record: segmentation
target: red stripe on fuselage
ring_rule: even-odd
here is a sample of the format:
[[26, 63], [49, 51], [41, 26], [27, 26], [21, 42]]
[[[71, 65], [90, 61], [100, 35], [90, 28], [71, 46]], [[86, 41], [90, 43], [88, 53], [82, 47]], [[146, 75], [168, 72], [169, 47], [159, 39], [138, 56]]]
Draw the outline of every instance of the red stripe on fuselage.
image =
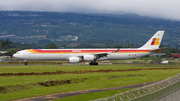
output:
[[[67, 49], [63, 50], [64, 49], [60, 50], [49, 50], [35, 49], [31, 49], [36, 53], [97, 53], [108, 52], [106, 53], [111, 52], [113, 52], [117, 50], [115, 49], [71, 49], [67, 50], [69, 49], [65, 50]], [[130, 50], [126, 49], [121, 49], [117, 52], [120, 53], [139, 53], [144, 52], [148, 52], [151, 50], [142, 50], [128, 49]]]

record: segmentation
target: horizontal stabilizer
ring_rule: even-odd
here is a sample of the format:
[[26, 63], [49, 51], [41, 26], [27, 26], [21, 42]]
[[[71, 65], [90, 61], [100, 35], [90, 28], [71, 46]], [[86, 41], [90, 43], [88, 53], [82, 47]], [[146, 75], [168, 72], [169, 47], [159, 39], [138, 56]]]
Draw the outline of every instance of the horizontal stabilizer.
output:
[[159, 52], [163, 50], [161, 49], [156, 49], [154, 50], [149, 51], [151, 52]]
[[166, 48], [168, 47], [164, 47], [162, 48], [156, 49], [149, 51], [152, 52], [158, 52], [163, 51], [161, 50]]

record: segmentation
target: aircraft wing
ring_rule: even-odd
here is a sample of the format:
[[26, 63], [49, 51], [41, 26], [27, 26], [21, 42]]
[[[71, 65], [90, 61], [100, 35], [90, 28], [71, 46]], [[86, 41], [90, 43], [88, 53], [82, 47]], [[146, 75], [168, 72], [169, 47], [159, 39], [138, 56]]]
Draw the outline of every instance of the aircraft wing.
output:
[[96, 56], [96, 60], [103, 60], [108, 59], [107, 55], [109, 54], [107, 53], [95, 53], [97, 54], [92, 54]]
[[[100, 60], [109, 59], [107, 57], [108, 53], [96, 53], [94, 54], [90, 54], [93, 55], [97, 58], [94, 60]], [[77, 57], [84, 59], [82, 58], [85, 56], [81, 55]]]
[[93, 54], [98, 58], [95, 60], [101, 60], [108, 59], [107, 56], [109, 53], [115, 53], [119, 51], [119, 47], [117, 50], [112, 52], [106, 52]]
[[95, 53], [97, 54], [93, 54], [99, 57], [106, 56], [109, 54], [107, 53]]
[[[119, 47], [117, 50], [110, 52], [103, 52], [99, 53], [89, 54], [90, 55], [94, 55], [96, 57], [95, 60], [95, 61], [98, 60], [104, 60], [108, 59], [107, 55], [109, 55], [111, 53], [115, 53], [119, 51]], [[84, 55], [82, 55], [78, 56], [78, 57], [83, 59]]]

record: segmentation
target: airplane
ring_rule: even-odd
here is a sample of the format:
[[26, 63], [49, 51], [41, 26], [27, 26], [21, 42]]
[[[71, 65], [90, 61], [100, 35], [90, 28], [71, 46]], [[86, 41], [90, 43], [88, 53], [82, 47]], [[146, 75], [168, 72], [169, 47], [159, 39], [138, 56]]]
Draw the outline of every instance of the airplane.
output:
[[90, 62], [89, 65], [98, 65], [98, 62], [96, 61], [107, 60], [118, 60], [131, 59], [146, 56], [152, 54], [152, 53], [161, 51], [163, 50], [159, 48], [162, 38], [164, 34], [164, 31], [157, 31], [149, 40], [148, 42], [141, 47], [139, 48], [118, 48], [98, 49], [30, 49], [18, 51], [14, 54], [13, 53], [13, 57], [20, 59], [27, 60], [68, 60], [70, 64], [71, 63], [78, 63], [84, 61], [88, 61]]

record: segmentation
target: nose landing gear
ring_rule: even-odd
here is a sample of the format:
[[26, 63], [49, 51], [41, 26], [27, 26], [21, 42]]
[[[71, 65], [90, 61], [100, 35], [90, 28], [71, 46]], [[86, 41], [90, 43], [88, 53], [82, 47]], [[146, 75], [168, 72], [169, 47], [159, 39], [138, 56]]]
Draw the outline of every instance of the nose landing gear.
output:
[[27, 60], [24, 60], [24, 65], [28, 65]]

